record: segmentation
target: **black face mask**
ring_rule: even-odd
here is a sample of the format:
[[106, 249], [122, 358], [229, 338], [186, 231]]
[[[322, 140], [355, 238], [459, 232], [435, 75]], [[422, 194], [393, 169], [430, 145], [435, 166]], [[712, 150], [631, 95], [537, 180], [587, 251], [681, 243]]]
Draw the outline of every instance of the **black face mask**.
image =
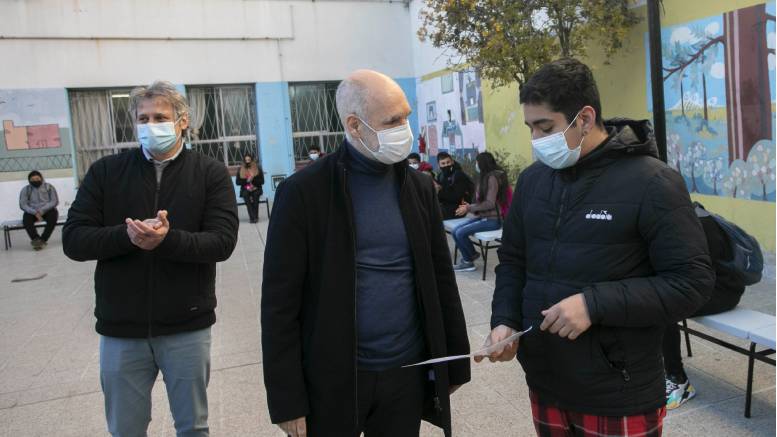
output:
[[36, 188], [38, 188], [42, 185], [42, 181], [29, 181], [30, 185], [31, 185]]
[[441, 170], [446, 177], [451, 175], [453, 171], [453, 166], [447, 166], [445, 167], [441, 167]]
[[245, 164], [246, 167], [249, 167], [250, 166], [252, 161], [246, 161]]

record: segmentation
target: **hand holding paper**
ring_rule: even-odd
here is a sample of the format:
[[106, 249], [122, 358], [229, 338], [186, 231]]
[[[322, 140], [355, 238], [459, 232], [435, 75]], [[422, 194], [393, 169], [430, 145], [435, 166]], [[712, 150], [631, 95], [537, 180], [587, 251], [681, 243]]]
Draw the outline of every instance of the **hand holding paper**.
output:
[[[517, 331], [503, 325], [500, 325], [492, 331], [483, 348], [467, 355], [457, 355], [437, 358], [417, 363], [404, 366], [402, 367], [410, 367], [462, 359], [474, 358], [476, 362], [482, 361], [483, 357], [488, 356], [493, 363], [497, 360], [506, 361], [513, 359], [517, 351], [519, 337], [528, 332], [533, 328], [531, 327], [523, 331]], [[511, 353], [513, 355], [509, 358], [505, 358]]]
[[491, 331], [490, 335], [485, 341], [483, 349], [476, 352], [474, 358], [477, 363], [481, 362], [484, 357], [488, 357], [491, 362], [502, 361], [509, 361], [515, 358], [518, 347], [518, 338], [525, 333], [530, 331], [533, 327], [530, 327], [524, 331], [519, 332], [505, 325], [499, 325]]

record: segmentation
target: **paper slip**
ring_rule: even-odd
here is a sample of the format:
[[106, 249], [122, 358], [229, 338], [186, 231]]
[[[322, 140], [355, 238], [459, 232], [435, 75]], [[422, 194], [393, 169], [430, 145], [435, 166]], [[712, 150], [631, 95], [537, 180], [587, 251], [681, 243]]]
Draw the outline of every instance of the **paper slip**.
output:
[[471, 353], [467, 355], [458, 355], [436, 358], [413, 364], [403, 366], [403, 368], [450, 361], [462, 359], [466, 359], [477, 356], [487, 356], [493, 351], [516, 340], [521, 336], [529, 332], [532, 328], [531, 325], [528, 329], [514, 334], [494, 344]]

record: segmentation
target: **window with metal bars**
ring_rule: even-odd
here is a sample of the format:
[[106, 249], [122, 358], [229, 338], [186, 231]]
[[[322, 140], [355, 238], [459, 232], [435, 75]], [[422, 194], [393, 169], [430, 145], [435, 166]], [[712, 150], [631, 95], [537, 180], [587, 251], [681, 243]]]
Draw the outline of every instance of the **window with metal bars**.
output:
[[[235, 166], [241, 163], [245, 154], [250, 153], [259, 161], [256, 132], [256, 105], [254, 88], [250, 85], [227, 85], [223, 86], [197, 86], [187, 87], [187, 99], [191, 108], [187, 142], [191, 143], [192, 149], [224, 162], [228, 166]], [[91, 164], [104, 156], [117, 153], [130, 148], [138, 147], [133, 116], [129, 110], [129, 94], [131, 87], [93, 90], [71, 90], [69, 94], [76, 153], [78, 179], [82, 179]]]
[[73, 132], [75, 143], [77, 175], [80, 181], [92, 163], [104, 156], [118, 153], [129, 148], [137, 147], [134, 131], [134, 122], [129, 110], [129, 94], [130, 88], [118, 88], [114, 89], [84, 90], [69, 90], [69, 95]]
[[328, 82], [315, 82], [293, 83], [289, 84], [289, 90], [295, 160], [300, 166], [307, 160], [309, 147], [318, 146], [324, 154], [335, 152], [344, 139], [344, 130], [339, 119], [336, 108], [335, 99], [336, 90], [340, 81], [330, 81]]
[[254, 86], [248, 85], [226, 85], [224, 86], [187, 86], [187, 98], [190, 106], [189, 141], [193, 149], [224, 162], [227, 166], [240, 165], [245, 154], [252, 154], [259, 163], [256, 122], [256, 102]]

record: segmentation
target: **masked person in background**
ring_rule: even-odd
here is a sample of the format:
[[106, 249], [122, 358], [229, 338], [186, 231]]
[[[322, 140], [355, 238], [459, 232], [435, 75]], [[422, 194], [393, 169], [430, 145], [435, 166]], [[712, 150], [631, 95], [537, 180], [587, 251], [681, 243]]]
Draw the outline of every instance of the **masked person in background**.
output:
[[[44, 181], [41, 172], [34, 170], [28, 174], [28, 185], [21, 190], [19, 204], [23, 212], [22, 222], [30, 238], [33, 249], [37, 251], [45, 247], [57, 223], [58, 217], [58, 212], [56, 208], [58, 204], [58, 197], [57, 192], [54, 186]], [[45, 221], [46, 225], [42, 236], [38, 234], [36, 227], [36, 222]]]
[[100, 335], [100, 378], [109, 432], [114, 436], [144, 436], [151, 418], [151, 393], [158, 374], [162, 372], [177, 436], [205, 437], [209, 435], [207, 391], [210, 371], [211, 326], [215, 323], [216, 296], [215, 291], [216, 263], [228, 259], [236, 245], [238, 226], [236, 200], [230, 175], [223, 163], [183, 147], [184, 132], [188, 126], [189, 114], [185, 98], [169, 82], [155, 82], [149, 87], [135, 88], [130, 95], [130, 111], [134, 118], [141, 149], [105, 157], [92, 164], [79, 188], [63, 231], [63, 247], [66, 255], [76, 261], [97, 260], [95, 280], [97, 331]]
[[278, 188], [267, 235], [261, 308], [263, 367], [271, 419], [289, 435], [338, 436], [418, 436], [422, 417], [442, 427], [450, 435], [450, 393], [470, 379], [469, 361], [463, 360], [423, 367], [401, 368], [431, 357], [468, 353], [469, 349], [464, 317], [432, 181], [425, 174], [409, 169], [406, 159], [413, 140], [408, 120], [411, 109], [401, 88], [390, 78], [375, 71], [359, 70], [340, 83], [336, 96], [337, 109], [347, 137], [337, 152], [287, 178]]
[[316, 161], [323, 156], [319, 147], [315, 145], [313, 145], [308, 149], [308, 153], [309, 163], [312, 163]]
[[453, 159], [451, 155], [446, 152], [440, 152], [437, 156], [437, 160], [440, 171], [436, 179], [436, 186], [441, 209], [444, 220], [453, 219], [457, 217], [456, 212], [462, 204], [470, 202], [474, 194], [474, 183], [470, 178], [462, 169], [461, 165]]
[[244, 200], [249, 216], [250, 223], [258, 223], [258, 208], [260, 199], [263, 193], [264, 175], [262, 168], [258, 166], [251, 154], [244, 155], [244, 163], [240, 167], [236, 176], [235, 182], [240, 188], [240, 195]]

